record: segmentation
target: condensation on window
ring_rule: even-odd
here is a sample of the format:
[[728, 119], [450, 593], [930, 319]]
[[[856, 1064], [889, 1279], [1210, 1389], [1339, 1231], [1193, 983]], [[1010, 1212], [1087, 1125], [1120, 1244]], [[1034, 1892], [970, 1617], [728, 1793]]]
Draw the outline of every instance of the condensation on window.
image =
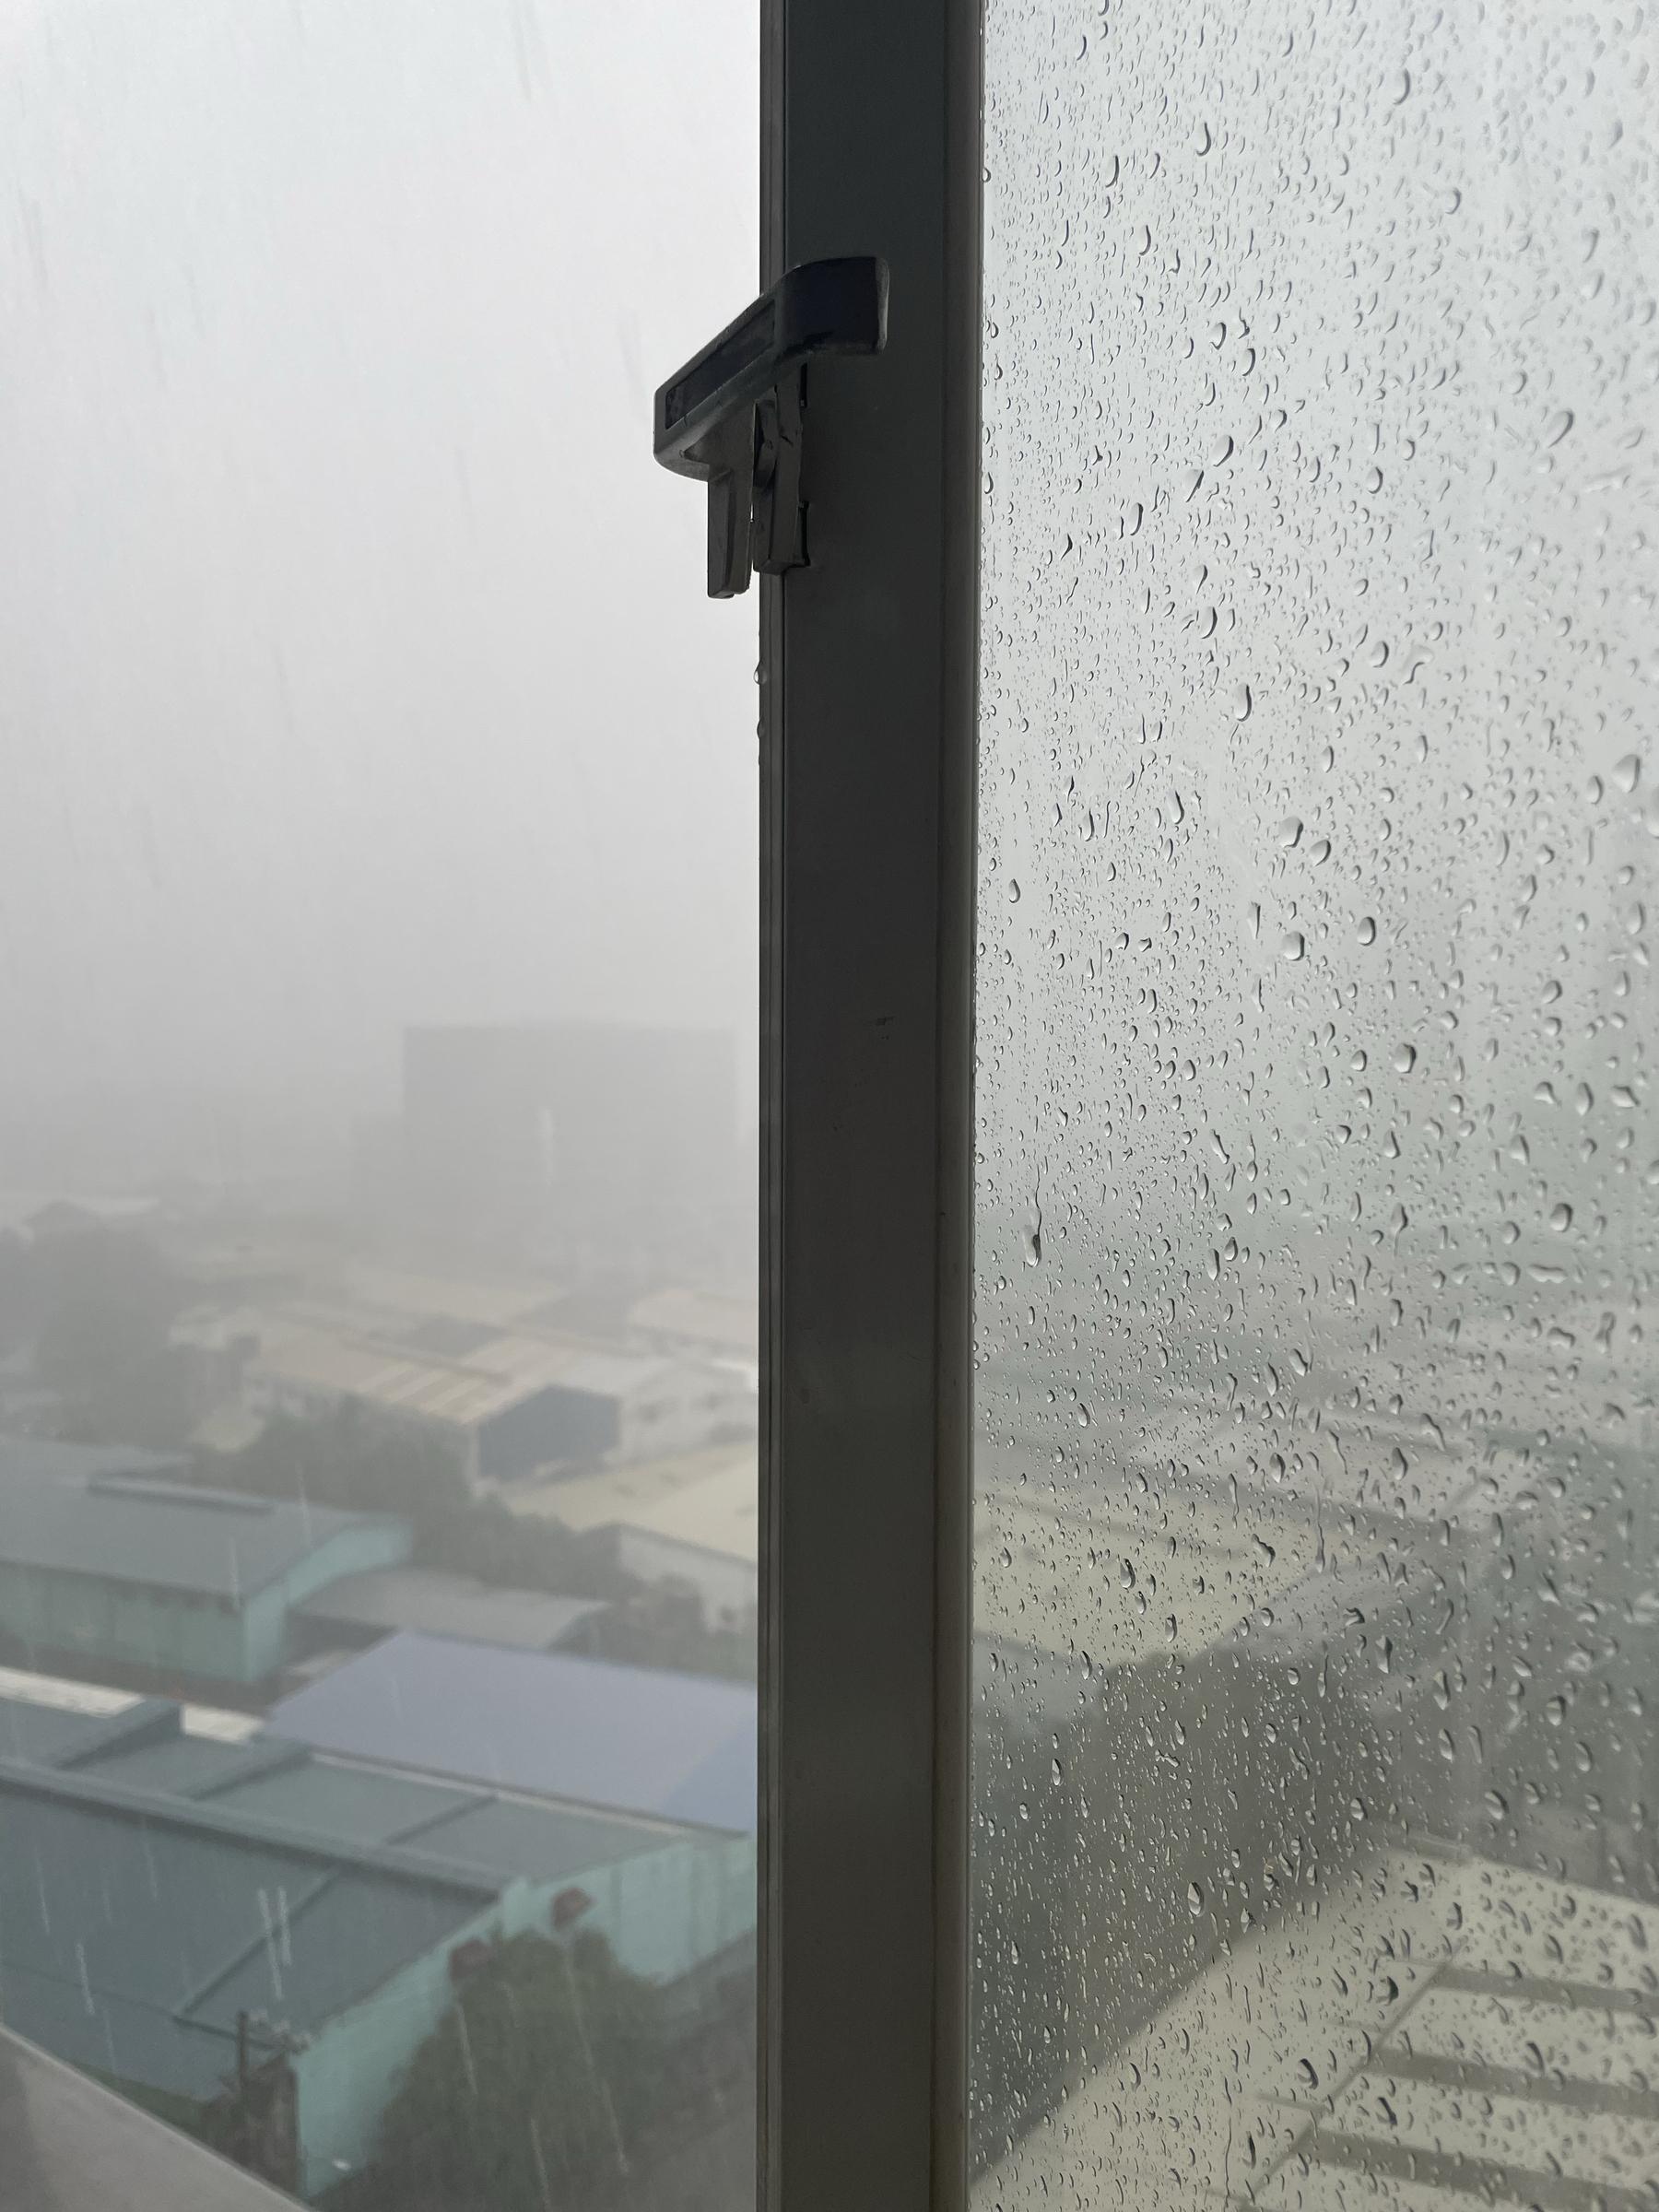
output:
[[1659, 2184], [1659, 1895], [1653, 1288], [1659, 1150], [1652, 1112], [1656, 652], [1654, 29], [1639, 8], [995, 5], [987, 41], [979, 967], [972, 2147], [982, 2206], [1638, 2205]]

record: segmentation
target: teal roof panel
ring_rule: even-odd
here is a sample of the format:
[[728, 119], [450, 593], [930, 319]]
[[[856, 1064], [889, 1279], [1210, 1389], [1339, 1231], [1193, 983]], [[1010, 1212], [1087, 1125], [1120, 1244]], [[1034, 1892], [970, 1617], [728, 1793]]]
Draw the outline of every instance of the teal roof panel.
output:
[[176, 1462], [151, 1465], [156, 1456], [5, 1436], [0, 1439], [0, 1563], [78, 1574], [235, 1602], [269, 1584], [335, 1540], [351, 1534], [366, 1540], [340, 1559], [341, 1572], [407, 1556], [412, 1538], [408, 1524], [394, 1516], [378, 1518], [201, 1487], [169, 1478]]

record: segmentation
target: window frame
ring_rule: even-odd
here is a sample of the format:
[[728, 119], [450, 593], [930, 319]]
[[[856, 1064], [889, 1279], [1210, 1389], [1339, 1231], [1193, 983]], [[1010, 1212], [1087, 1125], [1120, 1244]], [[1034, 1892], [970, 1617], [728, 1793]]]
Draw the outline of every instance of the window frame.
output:
[[760, 1734], [758, 2195], [762, 2210], [958, 2208], [967, 2196], [969, 1721], [971, 1528], [972, 1063], [979, 559], [982, 9], [973, 0], [761, 0], [761, 288], [811, 258], [877, 252], [890, 270], [888, 346], [878, 359], [817, 362], [810, 370], [803, 465], [809, 567], [760, 580]]

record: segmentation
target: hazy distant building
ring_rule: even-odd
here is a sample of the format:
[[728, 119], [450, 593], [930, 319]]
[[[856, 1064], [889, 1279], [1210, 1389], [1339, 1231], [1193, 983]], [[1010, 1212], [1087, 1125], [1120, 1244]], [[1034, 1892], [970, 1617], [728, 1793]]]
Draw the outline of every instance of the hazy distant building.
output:
[[422, 1028], [406, 1030], [397, 1183], [407, 1218], [453, 1246], [518, 1254], [564, 1274], [650, 1277], [707, 1267], [711, 1253], [733, 1242], [741, 1255], [745, 1232], [733, 1225], [747, 1194], [738, 1132], [735, 1040], [728, 1033], [567, 1023], [548, 1026]]
[[400, 1339], [306, 1316], [278, 1312], [258, 1323], [259, 1349], [246, 1370], [250, 1394], [265, 1408], [308, 1414], [354, 1401], [367, 1418], [385, 1427], [437, 1437], [453, 1449], [470, 1484], [514, 1481], [546, 1469], [621, 1463], [699, 1448], [754, 1426], [757, 1397], [742, 1371], [712, 1363], [617, 1351], [556, 1337], [457, 1324], [436, 1349], [434, 1323]]

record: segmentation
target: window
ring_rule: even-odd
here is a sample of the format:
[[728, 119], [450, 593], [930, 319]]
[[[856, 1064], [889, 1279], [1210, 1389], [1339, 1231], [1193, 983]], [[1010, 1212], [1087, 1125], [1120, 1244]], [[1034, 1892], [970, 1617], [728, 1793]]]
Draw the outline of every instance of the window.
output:
[[[9, 355], [0, 460], [18, 515], [0, 595], [7, 807], [0, 836], [0, 2011], [37, 2114], [65, 2064], [216, 2155], [118, 2152], [157, 2170], [142, 2203], [311, 2201], [335, 2212], [682, 2203], [742, 2212], [754, 2203], [756, 1398], [700, 1344], [675, 1354], [675, 1396], [647, 1315], [656, 1300], [755, 1312], [756, 606], [700, 604], [700, 517], [653, 463], [644, 436], [653, 379], [756, 285], [756, 23], [747, 6], [656, 11], [255, 6], [217, 15], [166, 0], [87, 13], [41, 0], [8, 19], [4, 59]], [[0, 2128], [0, 2198], [35, 2212], [21, 2103]], [[94, 2201], [62, 2145], [37, 2152], [53, 2204]]]
[[1653, 1853], [1650, 1277], [1653, 1245], [1647, 888], [1653, 883], [1641, 464], [1654, 428], [1649, 35], [1631, 20], [1519, 12], [1033, 10], [988, 9], [977, 1120], [972, 2202], [1011, 2212], [1059, 2201], [1159, 2206], [1633, 2203], [1659, 2171], [1646, 2072], [1619, 2044], [1653, 2001], [1644, 1947], [1659, 1931]]
[[[100, 1051], [179, 1088], [199, 1035], [218, 1070], [300, 1066], [285, 1038], [334, 1050], [193, 1129], [187, 1172], [136, 1176], [65, 1105], [46, 1133], [106, 1164], [63, 1174], [26, 1221], [60, 1293], [95, 1254], [93, 1309], [29, 1335], [15, 1379], [12, 1495], [63, 1543], [81, 1494], [40, 1454], [118, 1448], [97, 1540], [193, 1572], [159, 1701], [28, 1651], [0, 1783], [37, 1805], [113, 1803], [118, 1765], [264, 1849], [297, 1791], [335, 1807], [325, 1880], [261, 1862], [190, 2005], [229, 2054], [214, 2141], [335, 2211], [406, 2186], [479, 2184], [470, 2115], [488, 2109], [508, 2202], [782, 2207], [1636, 2206], [1657, 2183], [1652, 2022], [1651, 31], [1635, 12], [1256, 11], [771, 0], [760, 11], [760, 290], [721, 382], [675, 373], [751, 297], [742, 38], [700, 19], [438, 18], [388, 49], [347, 22], [261, 33], [304, 137], [229, 129], [194, 100], [225, 174], [265, 179], [279, 159], [319, 245], [303, 269], [273, 245], [287, 318], [325, 274], [341, 327], [415, 334], [371, 390], [345, 343], [246, 345], [227, 389], [259, 398], [310, 457], [149, 467], [186, 514], [273, 514], [287, 561], [244, 526], [239, 569], [176, 528], [138, 561], [133, 482], [157, 420], [221, 427], [192, 349], [231, 308], [172, 263], [76, 292], [56, 246], [85, 177], [49, 131], [24, 135], [30, 315], [124, 315], [131, 365], [94, 438], [34, 437], [59, 470], [45, 555], [17, 578], [18, 683], [33, 683], [45, 790], [78, 762], [26, 944], [83, 959], [78, 1007], [38, 1012], [23, 1069]], [[695, 999], [754, 834], [729, 735], [759, 711], [759, 1073], [755, 1152], [706, 1170], [735, 1079], [731, 1047], [597, 1018], [644, 989], [666, 1029]], [[386, 1946], [448, 1830], [443, 1903], [378, 1965], [414, 2053], [354, 2070], [309, 2062], [282, 2009], [322, 1930]], [[57, 2025], [82, 2066], [132, 2081], [68, 1856], [0, 1830], [1, 1930], [25, 1928], [53, 1974]], [[682, 1396], [712, 1432], [630, 1435], [661, 1403], [661, 1362], [745, 1369], [744, 1288], [698, 1256], [760, 1206], [757, 1488], [733, 1454], [735, 1392]], [[791, 272], [880, 264], [886, 345], [817, 350], [800, 383], [752, 389]], [[435, 986], [332, 1183], [315, 1132], [357, 1079], [394, 951]], [[227, 1548], [186, 1538], [185, 1411], [201, 1449], [269, 1466], [269, 1521]], [[665, 476], [646, 482], [652, 383], [724, 397], [712, 500]], [[168, 239], [238, 221], [282, 240], [269, 194], [221, 192], [200, 207], [176, 125], [149, 145], [190, 182]], [[130, 781], [109, 719], [164, 696], [172, 815]], [[127, 883], [126, 934], [170, 988], [165, 1005], [108, 982], [90, 925]], [[533, 916], [630, 884], [630, 900], [543, 959]], [[555, 1804], [640, 1846], [539, 1865]], [[547, 1684], [581, 1673], [583, 1772], [552, 1758]], [[703, 605], [753, 514], [782, 567]], [[622, 209], [648, 280], [612, 309], [604, 222]], [[109, 1379], [143, 1369], [150, 1427], [110, 1441]], [[187, 848], [216, 902], [156, 934]], [[523, 228], [568, 275], [554, 315], [524, 275]], [[136, 618], [182, 573], [188, 651]], [[347, 2144], [324, 2077], [395, 2120]], [[272, 372], [335, 361], [349, 418]], [[400, 252], [348, 252], [347, 181]], [[335, 1422], [325, 1451], [290, 1453], [284, 1422]], [[535, 1983], [547, 2036], [526, 2058], [513, 2026]]]

